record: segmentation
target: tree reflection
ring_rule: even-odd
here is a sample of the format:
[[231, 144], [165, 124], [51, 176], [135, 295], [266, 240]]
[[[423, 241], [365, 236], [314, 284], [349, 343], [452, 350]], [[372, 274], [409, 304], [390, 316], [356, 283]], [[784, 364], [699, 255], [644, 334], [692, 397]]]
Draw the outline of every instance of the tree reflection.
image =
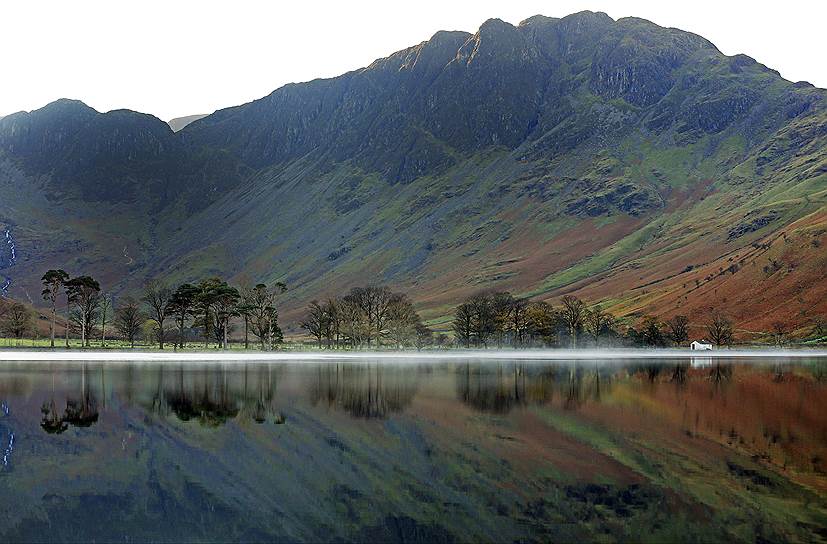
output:
[[673, 383], [678, 387], [681, 388], [685, 387], [687, 382], [689, 365], [688, 363], [681, 363], [674, 366], [670, 380]]
[[245, 364], [243, 373], [244, 375], [242, 399], [241, 416], [258, 424], [265, 424], [269, 415], [274, 415], [277, 423], [282, 414], [275, 414], [273, 403], [274, 397], [273, 391], [274, 385], [273, 368], [269, 365], [265, 366], [257, 365], [252, 368]]
[[41, 408], [43, 416], [41, 420], [41, 428], [48, 433], [53, 434], [60, 434], [68, 429], [68, 425], [64, 420], [62, 416], [58, 411], [53, 397], [49, 402], [44, 402]]
[[90, 395], [86, 394], [79, 399], [67, 399], [67, 403], [63, 418], [65, 422], [77, 427], [89, 427], [98, 421], [99, 414], [96, 400]]
[[98, 421], [99, 415], [96, 398], [88, 386], [87, 374], [88, 370], [84, 364], [81, 371], [81, 393], [79, 398], [67, 397], [66, 402], [66, 407], [60, 416], [54, 398], [54, 375], [52, 385], [52, 396], [49, 402], [44, 402], [41, 408], [42, 417], [41, 422], [41, 428], [46, 432], [52, 434], [58, 434], [67, 430], [70, 425], [77, 427], [90, 427]]
[[[160, 368], [158, 391], [158, 400], [156, 404], [164, 406], [180, 420], [185, 422], [194, 420], [207, 427], [216, 427], [224, 424], [229, 420], [237, 416], [240, 411], [237, 400], [230, 390], [227, 373], [223, 367], [209, 367], [198, 373], [185, 373], [183, 365], [179, 365], [177, 379], [168, 384], [164, 383], [163, 367]], [[193, 378], [185, 381], [185, 376]]]
[[528, 366], [516, 364], [506, 365], [471, 364], [463, 364], [458, 370], [456, 386], [458, 399], [465, 404], [479, 411], [500, 414], [506, 414], [516, 407], [550, 402], [554, 395], [554, 387], [556, 380], [556, 369], [550, 367], [539, 372], [533, 372]]
[[717, 386], [729, 381], [732, 377], [732, 365], [724, 364], [717, 362], [711, 367], [709, 376], [710, 380]]
[[316, 382], [312, 384], [310, 395], [312, 404], [326, 403], [328, 407], [345, 411], [355, 418], [384, 418], [393, 413], [402, 412], [412, 401], [418, 389], [418, 377], [415, 369], [374, 364], [368, 365], [334, 364], [336, 365], [320, 365], [317, 370]]

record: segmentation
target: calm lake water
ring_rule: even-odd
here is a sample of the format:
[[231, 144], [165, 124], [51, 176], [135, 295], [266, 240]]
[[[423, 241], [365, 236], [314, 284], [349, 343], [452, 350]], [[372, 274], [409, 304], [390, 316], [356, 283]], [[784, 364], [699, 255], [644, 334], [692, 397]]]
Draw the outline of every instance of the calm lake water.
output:
[[757, 364], [713, 359], [674, 359], [661, 361], [571, 362], [462, 361], [384, 364], [380, 361], [271, 364], [2, 363], [0, 376], [0, 541], [394, 541], [398, 542], [537, 541], [827, 541], [827, 360], [767, 360]]

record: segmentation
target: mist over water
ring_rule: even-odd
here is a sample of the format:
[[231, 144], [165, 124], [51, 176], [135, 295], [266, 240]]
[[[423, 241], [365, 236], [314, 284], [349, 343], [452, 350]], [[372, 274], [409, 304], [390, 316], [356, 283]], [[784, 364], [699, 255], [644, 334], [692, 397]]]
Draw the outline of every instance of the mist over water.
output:
[[482, 360], [479, 353], [461, 357], [329, 358], [319, 360], [156, 363], [120, 361], [9, 362], [0, 367], [0, 541], [130, 540], [177, 541], [494, 541], [649, 540], [814, 541], [827, 530], [827, 358], [815, 357], [634, 357], [553, 361], [508, 359]]
[[107, 363], [126, 362], [223, 363], [281, 362], [286, 363], [309, 362], [381, 362], [387, 364], [402, 362], [407, 363], [428, 363], [463, 360], [470, 361], [518, 361], [559, 362], [574, 361], [584, 364], [591, 362], [606, 364], [612, 362], [621, 363], [631, 360], [641, 360], [664, 361], [690, 358], [700, 362], [706, 361], [739, 360], [748, 361], [820, 359], [827, 358], [827, 351], [808, 349], [721, 349], [713, 351], [693, 351], [684, 349], [544, 349], [509, 350], [385, 351], [364, 352], [352, 351], [254, 352], [210, 351], [177, 353], [173, 351], [75, 351], [13, 350], [0, 352], [0, 360], [28, 362], [93, 362]]

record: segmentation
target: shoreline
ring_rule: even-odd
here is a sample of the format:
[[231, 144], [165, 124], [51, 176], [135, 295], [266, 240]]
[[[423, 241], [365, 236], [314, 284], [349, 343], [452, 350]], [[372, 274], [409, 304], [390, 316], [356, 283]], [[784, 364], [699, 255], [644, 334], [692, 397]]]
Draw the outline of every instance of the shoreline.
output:
[[686, 349], [628, 349], [580, 350], [476, 350], [357, 352], [313, 351], [291, 352], [256, 352], [210, 351], [196, 352], [104, 350], [77, 351], [45, 350], [0, 350], [0, 365], [4, 362], [209, 362], [221, 363], [278, 362], [288, 363], [311, 362], [354, 362], [380, 360], [415, 363], [435, 360], [442, 361], [462, 360], [543, 362], [548, 361], [600, 361], [642, 359], [782, 359], [827, 358], [827, 350], [819, 349], [766, 349], [730, 349], [707, 351], [694, 351]]

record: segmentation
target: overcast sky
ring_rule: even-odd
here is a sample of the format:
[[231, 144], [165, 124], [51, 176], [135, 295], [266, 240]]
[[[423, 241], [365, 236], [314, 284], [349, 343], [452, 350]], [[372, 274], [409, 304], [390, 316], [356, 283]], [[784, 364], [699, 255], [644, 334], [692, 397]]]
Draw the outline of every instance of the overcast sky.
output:
[[558, 17], [586, 9], [605, 12], [614, 18], [633, 15], [705, 36], [727, 54], [745, 53], [778, 71], [790, 81], [806, 80], [820, 87], [827, 87], [827, 66], [823, 24], [827, 18], [827, 2], [648, 1], [412, 0], [401, 2], [289, 0], [276, 2], [226, 1], [57, 1], [17, 0], [0, 2], [0, 115], [38, 108], [60, 97], [77, 98], [102, 112], [122, 107], [153, 114], [165, 120], [239, 104], [265, 95], [285, 83], [334, 76], [429, 38], [437, 29], [475, 31], [485, 19], [497, 17], [514, 24], [536, 13]]

